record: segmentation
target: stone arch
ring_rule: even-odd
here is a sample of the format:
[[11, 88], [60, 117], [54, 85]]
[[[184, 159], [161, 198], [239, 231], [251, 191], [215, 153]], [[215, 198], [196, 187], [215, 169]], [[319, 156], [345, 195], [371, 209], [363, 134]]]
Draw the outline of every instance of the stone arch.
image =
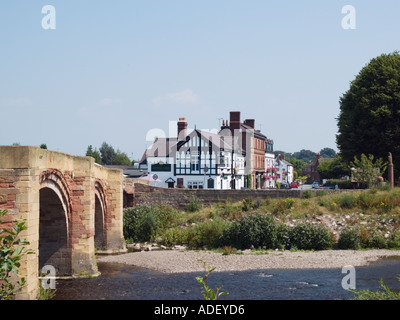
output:
[[54, 170], [50, 170], [43, 172], [40, 176], [39, 205], [39, 271], [46, 265], [51, 265], [56, 268], [56, 276], [66, 276], [71, 275], [72, 269], [70, 235], [70, 226], [71, 204], [69, 188], [67, 183], [61, 172]]
[[95, 182], [95, 218], [94, 216], [95, 221], [94, 238], [95, 246], [97, 250], [106, 250], [106, 224], [107, 206], [107, 202], [104, 185], [99, 180]]

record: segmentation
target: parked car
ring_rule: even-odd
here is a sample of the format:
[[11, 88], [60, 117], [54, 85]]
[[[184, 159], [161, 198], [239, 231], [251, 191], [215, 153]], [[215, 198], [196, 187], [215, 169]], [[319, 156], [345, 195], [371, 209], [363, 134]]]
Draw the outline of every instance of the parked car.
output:
[[312, 187], [313, 188], [319, 188], [320, 186], [319, 182], [313, 182]]
[[283, 183], [280, 185], [280, 189], [290, 189], [290, 185], [285, 183]]
[[290, 184], [290, 188], [298, 188], [299, 187], [299, 183], [295, 181], [294, 181]]

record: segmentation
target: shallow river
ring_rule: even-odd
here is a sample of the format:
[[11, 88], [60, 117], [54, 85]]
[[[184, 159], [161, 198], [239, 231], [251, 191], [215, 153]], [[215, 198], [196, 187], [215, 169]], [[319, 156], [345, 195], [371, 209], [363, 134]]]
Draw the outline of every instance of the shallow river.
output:
[[[122, 300], [126, 299], [141, 300], [188, 300], [194, 300], [203, 299], [201, 285], [195, 280], [195, 276], [205, 276], [202, 272], [190, 273], [168, 274], [122, 264], [100, 262], [98, 265], [102, 275], [89, 279], [57, 280], [55, 300], [64, 300], [68, 299], [77, 300]], [[209, 285], [213, 288], [223, 285], [223, 290], [230, 293], [220, 299], [263, 300], [277, 299], [288, 300], [320, 300], [351, 299], [353, 294], [343, 289], [341, 283], [344, 276], [341, 269], [317, 269], [295, 270], [270, 269], [239, 272], [212, 272], [209, 278]], [[381, 277], [391, 289], [400, 290], [400, 281], [396, 278], [400, 273], [400, 259], [390, 259], [383, 259], [368, 266], [356, 268], [356, 283], [357, 289], [368, 289], [375, 290], [379, 288]]]

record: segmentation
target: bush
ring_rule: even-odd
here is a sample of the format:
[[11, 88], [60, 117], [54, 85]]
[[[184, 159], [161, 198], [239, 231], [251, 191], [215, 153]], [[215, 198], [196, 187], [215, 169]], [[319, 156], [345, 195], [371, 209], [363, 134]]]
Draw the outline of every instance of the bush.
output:
[[245, 198], [244, 200], [243, 198], [242, 205], [242, 211], [246, 212], [249, 211], [254, 208], [254, 204], [252, 199], [250, 198]]
[[338, 248], [341, 249], [350, 249], [357, 250], [361, 248], [362, 241], [361, 236], [360, 230], [358, 229], [344, 229], [341, 233], [339, 237], [338, 244]]
[[26, 254], [34, 254], [34, 251], [25, 247], [25, 246], [30, 244], [26, 239], [20, 238], [21, 232], [27, 229], [26, 223], [26, 219], [17, 219], [13, 224], [11, 228], [7, 228], [7, 224], [5, 224], [1, 218], [7, 214], [7, 210], [1, 210], [0, 208], [0, 300], [8, 300], [12, 299], [17, 291], [25, 285], [25, 278], [23, 277], [16, 282], [12, 280], [12, 274], [18, 275], [22, 257]]
[[398, 232], [397, 232], [393, 234], [392, 235], [388, 240], [387, 245], [389, 249], [400, 249], [400, 233]]
[[230, 245], [240, 249], [246, 249], [252, 246], [257, 247], [275, 248], [277, 241], [277, 233], [275, 221], [270, 215], [260, 214], [253, 214], [242, 217], [240, 220], [234, 222], [226, 229], [224, 231], [221, 238], [221, 245]]
[[281, 248], [282, 249], [290, 249], [292, 245], [291, 244], [291, 238], [290, 240], [291, 234], [291, 230], [292, 228], [284, 224], [280, 224], [277, 228], [277, 246]]
[[179, 244], [186, 244], [188, 243], [188, 239], [189, 229], [185, 229], [177, 227], [169, 229], [168, 229], [164, 231], [161, 235], [162, 240], [164, 245], [169, 246]]
[[371, 189], [370, 192], [363, 192], [358, 196], [357, 201], [358, 205], [364, 210], [368, 210], [372, 208], [377, 206], [377, 201], [375, 197], [375, 193], [371, 191], [373, 191], [373, 189]]
[[290, 246], [302, 250], [321, 250], [332, 249], [334, 242], [330, 233], [329, 229], [325, 226], [320, 224], [316, 225], [308, 223], [301, 223], [291, 229], [289, 234], [290, 238]]
[[195, 196], [193, 196], [190, 202], [187, 204], [186, 209], [187, 212], [196, 212], [201, 209], [201, 205], [197, 197]]
[[349, 194], [345, 194], [337, 198], [336, 203], [342, 208], [349, 209], [353, 208], [356, 204], [356, 197], [353, 195]]
[[156, 205], [149, 206], [143, 205], [128, 209], [124, 211], [123, 224], [123, 231], [125, 239], [129, 239], [135, 242], [153, 241], [157, 236], [157, 234], [168, 226], [170, 215], [172, 212], [170, 208], [164, 206]]
[[188, 230], [187, 239], [187, 244], [192, 248], [200, 248], [206, 246], [210, 248], [214, 248], [219, 246], [221, 237], [223, 233], [227, 226], [227, 224], [220, 218], [218, 217], [213, 220], [206, 222], [198, 224]]
[[313, 197], [313, 194], [311, 190], [307, 190], [305, 191], [301, 194], [301, 198], [304, 199], [309, 199]]
[[387, 248], [387, 243], [384, 237], [380, 235], [376, 234], [370, 238], [369, 245], [369, 247], [372, 248], [382, 249]]

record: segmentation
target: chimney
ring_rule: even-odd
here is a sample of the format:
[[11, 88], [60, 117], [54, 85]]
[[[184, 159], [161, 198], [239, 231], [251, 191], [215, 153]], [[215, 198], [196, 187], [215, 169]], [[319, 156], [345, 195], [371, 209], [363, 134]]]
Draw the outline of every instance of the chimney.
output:
[[230, 112], [230, 129], [232, 130], [236, 129], [240, 129], [240, 112], [236, 111], [232, 112]]
[[244, 124], [252, 128], [253, 130], [255, 127], [255, 120], [253, 119], [246, 119], [244, 122]]
[[178, 136], [177, 134], [178, 140], [178, 141], [185, 140], [187, 135], [187, 125], [186, 118], [179, 118], [179, 120], [177, 124], [177, 130]]

